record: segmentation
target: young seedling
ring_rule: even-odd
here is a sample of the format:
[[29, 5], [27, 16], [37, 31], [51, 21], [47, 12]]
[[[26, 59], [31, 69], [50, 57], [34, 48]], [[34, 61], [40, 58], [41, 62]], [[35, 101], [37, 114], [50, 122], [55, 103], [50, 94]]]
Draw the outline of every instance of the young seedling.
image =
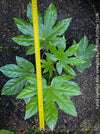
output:
[[[94, 56], [95, 52], [96, 52], [95, 45], [89, 45], [88, 47], [88, 40], [86, 36], [84, 38], [83, 37], [79, 43], [73, 42], [73, 45], [66, 50], [66, 39], [62, 36], [67, 29], [70, 23], [71, 19], [72, 18], [68, 18], [60, 21], [55, 25], [55, 24], [57, 17], [57, 12], [55, 7], [53, 3], [51, 3], [49, 7], [46, 9], [43, 20], [41, 13], [39, 12], [38, 11], [39, 27], [39, 28], [40, 49], [44, 52], [45, 58], [41, 59], [42, 67], [42, 82], [44, 106], [44, 115], [45, 121], [48, 126], [51, 130], [53, 130], [56, 124], [58, 117], [58, 111], [56, 103], [58, 104], [59, 108], [63, 110], [64, 112], [73, 116], [77, 116], [76, 108], [75, 107], [71, 99], [69, 98], [72, 96], [76, 96], [81, 94], [80, 88], [77, 83], [71, 80], [76, 76], [76, 74], [74, 70], [73, 70], [71, 66], [77, 66], [77, 69], [81, 72], [86, 68], [90, 66], [90, 58]], [[11, 78], [4, 86], [2, 90], [2, 95], [12, 95], [17, 94], [17, 99], [21, 99], [25, 100], [26, 104], [26, 108], [25, 119], [27, 119], [31, 117], [37, 113], [38, 111], [37, 87], [37, 82], [36, 77], [35, 68], [33, 64], [27, 60], [22, 58], [23, 57], [16, 56], [16, 61], [17, 65], [13, 64], [9, 64], [4, 66], [0, 68], [0, 71], [6, 76], [10, 78]], [[35, 53], [34, 48], [34, 41], [32, 23], [32, 6], [30, 2], [27, 7], [27, 16], [29, 20], [29, 22], [19, 18], [14, 18], [14, 20], [22, 34], [12, 38], [12, 40], [18, 44], [19, 45], [24, 46], [28, 48], [26, 55], [34, 54]], [[65, 74], [61, 72], [63, 71], [67, 72], [68, 75]]]

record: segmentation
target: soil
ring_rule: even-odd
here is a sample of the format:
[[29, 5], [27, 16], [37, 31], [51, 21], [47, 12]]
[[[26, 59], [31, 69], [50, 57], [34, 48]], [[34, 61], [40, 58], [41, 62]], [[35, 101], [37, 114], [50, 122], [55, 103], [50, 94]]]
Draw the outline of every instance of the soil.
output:
[[[78, 115], [78, 117], [73, 117], [67, 114], [66, 114], [59, 109], [59, 114], [58, 121], [54, 130], [59, 132], [64, 130], [66, 134], [77, 130], [90, 131], [95, 131], [100, 129], [100, 108], [96, 109], [96, 55], [92, 60], [92, 65], [89, 69], [85, 69], [83, 73], [79, 73], [76, 69], [77, 76], [75, 80], [79, 85], [81, 89], [82, 95], [76, 97], [72, 97], [72, 101], [73, 101], [76, 107]], [[77, 41], [77, 42], [85, 35], [87, 35], [90, 44], [95, 44], [96, 32], [95, 34], [96, 24], [96, 20], [95, 15], [97, 11], [95, 5], [90, 0], [75, 0], [77, 1], [71, 0], [39, 0], [38, 3], [38, 7], [40, 11], [41, 11], [43, 15], [45, 10], [52, 1], [55, 5], [57, 9], [58, 15], [57, 21], [62, 20], [62, 19], [71, 17], [72, 19], [71, 24], [68, 29], [64, 34], [67, 40], [67, 47], [69, 47], [73, 40], [73, 39]], [[15, 36], [20, 34], [13, 20], [14, 17], [20, 18], [27, 19], [26, 14], [26, 8], [29, 1], [30, 0], [8, 0], [10, 1], [4, 0], [0, 0], [0, 6], [1, 4], [0, 13], [0, 19], [1, 17], [0, 24], [0, 66], [2, 66], [8, 64], [15, 63], [15, 59], [16, 55], [23, 57], [33, 62], [34, 64], [34, 56], [25, 56], [25, 48], [19, 46], [10, 39]], [[4, 96], [0, 95], [0, 129], [16, 130], [38, 130], [39, 125], [38, 124], [39, 122], [38, 117], [38, 113], [34, 116], [28, 120], [24, 120], [25, 110], [25, 105], [24, 101], [16, 99], [16, 96]], [[5, 77], [0, 71], [0, 90], [1, 90], [3, 86], [8, 79], [9, 78]], [[46, 130], [49, 134], [49, 129], [46, 125]]]

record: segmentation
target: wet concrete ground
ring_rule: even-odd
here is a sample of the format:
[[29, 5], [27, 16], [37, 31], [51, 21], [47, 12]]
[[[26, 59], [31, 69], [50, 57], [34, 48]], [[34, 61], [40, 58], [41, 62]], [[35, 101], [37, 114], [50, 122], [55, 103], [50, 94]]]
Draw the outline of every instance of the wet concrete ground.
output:
[[[96, 76], [96, 69], [95, 56], [92, 60], [92, 66], [88, 69], [85, 70], [82, 74], [77, 72], [77, 76], [75, 80], [79, 84], [81, 89], [82, 95], [76, 97], [72, 97], [72, 99], [76, 107], [78, 113], [78, 117], [73, 117], [66, 114], [59, 109], [59, 115], [57, 124], [55, 128], [55, 130], [61, 131], [62, 130], [67, 130], [67, 132], [69, 132], [79, 130], [84, 130], [82, 131], [90, 130], [95, 131], [93, 130], [98, 130], [100, 126], [100, 114], [99, 110], [96, 110]], [[73, 1], [67, 0], [50, 0], [52, 1], [47, 0], [41, 1], [43, 0], [39, 0], [38, 3], [38, 7], [40, 11], [44, 14], [45, 9], [49, 6], [50, 2], [54, 2], [55, 5], [57, 9], [58, 15], [57, 21], [61, 20], [65, 18], [72, 17], [72, 21], [71, 24], [68, 29], [65, 33], [65, 36], [68, 40], [66, 45], [69, 47], [73, 40], [74, 38], [77, 42], [78, 41], [85, 35], [87, 35], [90, 44], [94, 43], [95, 45], [95, 30], [96, 24], [95, 15], [96, 11], [95, 7], [92, 2], [93, 1], [87, 0], [75, 0], [77, 1], [71, 0]], [[26, 8], [29, 1], [30, 0], [18, 0], [14, 1], [10, 0], [9, 1], [5, 0], [1, 0], [0, 3], [1, 6], [0, 11], [0, 62], [0, 66], [7, 65], [5, 64], [11, 63], [15, 63], [15, 59], [16, 55], [21, 56], [28, 59], [33, 62], [34, 62], [34, 58], [31, 56], [25, 56], [24, 48], [19, 46], [12, 41], [11, 38], [19, 34], [20, 34], [13, 20], [14, 17], [22, 17], [23, 19], [27, 19], [26, 16]], [[35, 116], [28, 120], [24, 121], [25, 107], [25, 103], [22, 101], [15, 98], [17, 96], [0, 96], [0, 129], [21, 130], [38, 130], [38, 114], [35, 115]], [[0, 73], [0, 90], [1, 90], [4, 84], [8, 79], [7, 77]], [[46, 125], [46, 130], [49, 131], [48, 127]]]

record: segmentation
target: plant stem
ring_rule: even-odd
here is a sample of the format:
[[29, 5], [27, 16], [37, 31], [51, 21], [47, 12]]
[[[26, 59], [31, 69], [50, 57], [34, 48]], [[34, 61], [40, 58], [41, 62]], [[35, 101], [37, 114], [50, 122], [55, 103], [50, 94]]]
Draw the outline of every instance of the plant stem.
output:
[[49, 85], [50, 85], [50, 81], [51, 75], [49, 75], [48, 84]]
[[57, 72], [55, 68], [55, 73], [57, 77]]

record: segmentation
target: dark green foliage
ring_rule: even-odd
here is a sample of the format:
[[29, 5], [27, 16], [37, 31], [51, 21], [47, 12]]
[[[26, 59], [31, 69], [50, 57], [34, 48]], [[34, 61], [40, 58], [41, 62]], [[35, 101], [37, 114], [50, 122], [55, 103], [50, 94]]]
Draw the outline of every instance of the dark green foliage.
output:
[[[48, 50], [49, 48], [48, 46], [49, 42], [53, 43], [55, 46], [59, 44], [62, 44], [65, 48], [66, 43], [64, 42], [67, 41], [63, 38], [61, 37], [57, 37], [63, 34], [66, 30], [68, 27], [71, 20], [71, 18], [65, 19], [57, 23], [58, 24], [54, 26], [55, 23], [57, 18], [57, 12], [55, 7], [53, 3], [51, 3], [49, 7], [47, 9], [44, 15], [44, 20], [43, 20], [42, 16], [40, 12], [38, 13], [39, 27], [39, 32], [40, 44], [40, 48], [44, 50]], [[30, 46], [27, 51], [26, 55], [33, 54], [35, 52], [34, 49], [34, 40], [33, 35], [32, 18], [32, 6], [29, 2], [29, 4], [27, 8], [27, 16], [30, 22], [30, 23], [22, 19], [18, 18], [14, 18], [15, 24], [16, 22], [18, 29], [25, 35], [20, 35], [16, 37], [11, 38], [15, 41], [18, 45], [26, 46]], [[44, 23], [42, 22], [44, 21]]]
[[[72, 56], [70, 59], [69, 57], [74, 55], [77, 50], [78, 50], [79, 46], [78, 44], [74, 45], [73, 45], [65, 51], [66, 50], [62, 47], [64, 46], [59, 45], [58, 48], [58, 52], [56, 48], [53, 44], [50, 44], [49, 47], [51, 53], [46, 53], [47, 59], [48, 59], [53, 62], [56, 62], [56, 68], [58, 73], [61, 74], [62, 72], [63, 67], [64, 69], [67, 73], [68, 73], [72, 75], [76, 75], [74, 71], [69, 65], [74, 65], [74, 66], [84, 63], [84, 61], [78, 58], [74, 58], [76, 57], [72, 58]], [[49, 67], [50, 65], [48, 64], [48, 68], [50, 69], [52, 67]], [[47, 67], [46, 65], [46, 67], [45, 70]]]
[[[73, 116], [77, 116], [76, 108], [70, 98], [72, 96], [76, 96], [81, 94], [79, 86], [75, 82], [71, 81], [74, 77], [76, 74], [74, 70], [73, 71], [72, 66], [77, 66], [77, 69], [81, 72], [86, 68], [90, 66], [90, 58], [94, 56], [95, 52], [95, 46], [91, 45], [87, 47], [88, 43], [88, 41], [87, 37], [84, 37], [78, 44], [74, 41], [73, 45], [66, 50], [66, 42], [65, 38], [60, 36], [67, 30], [71, 20], [71, 18], [65, 19], [61, 21], [60, 21], [55, 25], [56, 20], [57, 16], [57, 12], [55, 7], [53, 3], [52, 2], [45, 12], [43, 20], [42, 16], [40, 12], [38, 12], [39, 28], [40, 48], [45, 51], [45, 55], [46, 59], [41, 60], [43, 71], [42, 76], [43, 74], [42, 81], [43, 94], [44, 100], [43, 98], [44, 104], [44, 116], [46, 123], [51, 130], [53, 130], [56, 124], [58, 117], [58, 112], [57, 105], [66, 113], [67, 113]], [[26, 108], [25, 119], [27, 119], [31, 117], [37, 113], [38, 111], [38, 106], [37, 87], [37, 83], [34, 65], [30, 62], [24, 59], [17, 56], [16, 59], [17, 65], [13, 64], [6, 65], [0, 68], [0, 70], [3, 74], [12, 79], [9, 80], [4, 86], [2, 90], [2, 94], [5, 95], [12, 95], [17, 94], [17, 99], [21, 99], [25, 100], [26, 104]], [[17, 44], [23, 46], [27, 46], [28, 48], [26, 55], [35, 53], [34, 48], [34, 39], [32, 23], [32, 7], [30, 3], [29, 2], [27, 9], [27, 16], [30, 22], [28, 22], [22, 19], [18, 18], [14, 18], [14, 20], [22, 34], [12, 38]], [[69, 74], [70, 75], [62, 75], [63, 70]]]
[[[79, 43], [79, 49], [76, 53], [75, 55], [81, 59], [85, 61], [86, 62], [81, 65], [79, 65], [78, 64], [77, 69], [79, 72], [83, 72], [85, 68], [89, 68], [91, 65], [91, 59], [90, 58], [94, 57], [94, 56], [96, 52], [96, 46], [92, 44], [88, 46], [88, 38], [86, 36], [82, 38]], [[74, 43], [76, 44], [75, 41]]]
[[10, 79], [4, 86], [2, 90], [2, 94], [7, 95], [13, 95], [18, 93], [24, 86], [26, 82], [25, 76], [29, 75], [33, 75], [34, 73], [34, 65], [30, 62], [24, 59], [17, 56], [16, 59], [17, 65], [11, 64], [9, 64], [0, 68], [0, 71], [4, 73], [4, 76], [5, 74], [8, 78], [9, 77], [14, 79]]
[[[53, 129], [57, 121], [58, 116], [58, 112], [57, 107], [55, 103], [56, 102], [63, 111], [74, 116], [77, 116], [76, 110], [74, 106], [74, 105], [70, 99], [71, 95], [72, 96], [80, 95], [81, 93], [79, 89], [79, 87], [75, 82], [67, 81], [74, 78], [71, 76], [57, 76], [53, 78], [50, 86], [48, 86], [46, 80], [43, 78], [42, 80], [43, 86], [44, 102], [45, 100], [44, 110], [45, 120], [48, 126], [52, 129]], [[36, 113], [38, 108], [37, 107], [37, 94], [36, 81], [36, 77], [32, 76], [27, 76], [26, 78], [32, 85], [25, 88], [21, 91], [17, 97], [18, 98], [22, 99], [27, 98], [31, 98], [29, 102], [27, 104], [26, 108], [26, 112], [25, 119], [26, 119], [32, 116]]]

